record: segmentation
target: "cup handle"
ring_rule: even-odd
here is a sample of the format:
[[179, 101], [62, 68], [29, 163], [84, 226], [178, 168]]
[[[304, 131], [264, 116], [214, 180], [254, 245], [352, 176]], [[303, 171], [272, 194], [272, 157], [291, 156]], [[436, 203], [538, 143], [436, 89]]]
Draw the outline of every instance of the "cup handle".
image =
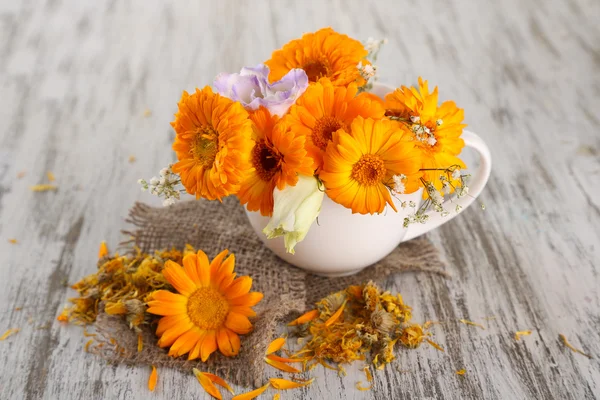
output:
[[485, 186], [489, 178], [491, 170], [491, 156], [489, 148], [479, 136], [472, 132], [464, 130], [461, 137], [464, 141], [466, 146], [474, 149], [479, 153], [480, 159], [480, 164], [478, 169], [472, 176], [469, 182], [469, 195], [458, 198], [455, 193], [452, 196], [452, 204], [460, 205], [462, 208], [459, 213], [453, 212], [443, 218], [439, 212], [428, 211], [429, 218], [427, 222], [423, 224], [413, 224], [409, 226], [408, 231], [404, 239], [406, 241], [419, 236], [449, 221], [469, 206], [479, 195]]

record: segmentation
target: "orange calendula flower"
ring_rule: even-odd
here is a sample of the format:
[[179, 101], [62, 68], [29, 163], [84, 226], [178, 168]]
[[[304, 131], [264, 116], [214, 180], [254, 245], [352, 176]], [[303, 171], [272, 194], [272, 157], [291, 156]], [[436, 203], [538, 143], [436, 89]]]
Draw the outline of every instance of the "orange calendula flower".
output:
[[178, 105], [179, 109], [175, 116], [175, 120], [171, 124], [177, 133], [172, 147], [179, 161], [173, 165], [172, 170], [180, 175], [182, 183], [188, 193], [211, 200], [218, 199], [237, 192], [249, 166], [249, 156], [252, 146], [251, 134], [252, 130], [248, 114], [240, 104], [212, 92], [209, 86], [190, 95], [185, 90]]
[[[467, 168], [459, 156], [464, 146], [464, 141], [460, 137], [465, 126], [462, 122], [464, 118], [464, 110], [457, 107], [453, 101], [447, 101], [438, 106], [438, 87], [430, 93], [427, 82], [419, 77], [419, 88], [403, 86], [386, 95], [385, 100], [386, 115], [398, 119], [401, 125], [405, 127], [414, 137], [421, 154], [425, 171], [424, 179], [433, 183], [438, 190], [442, 188], [442, 182], [438, 179], [442, 171], [436, 169], [444, 169], [454, 166], [461, 169]], [[453, 191], [452, 186], [448, 189]]]
[[383, 102], [374, 96], [364, 92], [357, 95], [358, 87], [354, 82], [347, 87], [335, 87], [329, 79], [324, 78], [315, 84], [310, 86], [303, 95], [291, 109], [286, 119], [289, 123], [291, 131], [295, 134], [306, 136], [306, 148], [309, 156], [313, 158], [315, 170], [321, 167], [324, 153], [332, 138], [333, 133], [340, 129], [349, 132], [352, 121], [358, 116], [368, 118], [381, 119], [385, 113]]
[[248, 275], [236, 278], [234, 272], [235, 258], [233, 254], [226, 258], [228, 251], [224, 250], [210, 263], [205, 253], [199, 250], [197, 254], [188, 254], [183, 259], [183, 267], [172, 261], [167, 261], [162, 272], [167, 281], [177, 290], [178, 294], [163, 290], [159, 290], [153, 293], [152, 300], [148, 302], [148, 313], [165, 316], [159, 320], [156, 333], [159, 337], [158, 346], [169, 347], [169, 355], [176, 357], [188, 353], [188, 360], [200, 358], [204, 361], [218, 348], [224, 356], [236, 356], [240, 348], [240, 334], [247, 334], [253, 329], [248, 317], [256, 316], [251, 307], [256, 305], [263, 297], [262, 293], [249, 292], [253, 281]]
[[330, 28], [325, 28], [313, 33], [307, 33], [300, 38], [289, 42], [281, 49], [273, 52], [271, 59], [264, 63], [270, 68], [269, 80], [273, 82], [280, 80], [287, 72], [294, 68], [300, 68], [305, 71], [310, 82], [317, 82], [320, 78], [327, 77], [337, 86], [345, 86], [351, 83], [357, 83], [360, 87], [366, 83], [357, 67], [360, 62], [364, 65], [370, 64], [366, 59], [368, 52], [360, 42], [347, 36], [336, 32]]
[[253, 129], [253, 135], [254, 145], [251, 151], [251, 167], [237, 194], [242, 204], [247, 204], [248, 210], [253, 211], [259, 210], [263, 216], [272, 216], [274, 204], [273, 192], [276, 187], [281, 190], [287, 185], [294, 186], [298, 180], [298, 174], [313, 176], [313, 161], [307, 154], [305, 147], [305, 136], [296, 132], [289, 132], [287, 124], [276, 116], [271, 116], [266, 108], [262, 107], [250, 115], [250, 119], [254, 122]]
[[405, 193], [412, 193], [418, 189], [419, 183], [421, 161], [413, 139], [395, 123], [386, 119], [377, 121], [358, 117], [352, 124], [350, 134], [340, 131], [334, 133], [333, 142], [328, 146], [320, 176], [324, 183], [329, 197], [336, 202], [352, 209], [353, 213], [370, 214], [383, 212], [387, 202], [396, 211], [389, 189], [393, 188], [394, 176], [404, 176]]

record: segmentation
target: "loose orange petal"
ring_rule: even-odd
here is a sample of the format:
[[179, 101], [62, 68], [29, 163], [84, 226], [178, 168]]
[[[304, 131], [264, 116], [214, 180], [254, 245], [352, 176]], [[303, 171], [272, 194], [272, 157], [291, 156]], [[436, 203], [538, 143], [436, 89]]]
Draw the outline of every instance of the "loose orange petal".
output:
[[266, 357], [264, 359], [266, 363], [274, 367], [275, 368], [285, 372], [293, 373], [297, 373], [301, 372], [301, 371], [284, 363], [270, 359]]
[[281, 337], [274, 340], [269, 344], [265, 354], [269, 355], [281, 349], [285, 343], [286, 339]]
[[209, 373], [202, 373], [206, 376], [214, 383], [215, 383], [221, 386], [227, 390], [233, 395], [235, 395], [234, 391], [233, 390], [230, 385], [227, 384], [226, 381], [219, 377], [213, 374]]
[[443, 348], [439, 345], [431, 340], [427, 339], [425, 339], [429, 344], [438, 350], [442, 352], [445, 352]]
[[559, 334], [559, 338], [561, 339], [565, 346], [574, 352], [578, 353], [585, 356], [586, 357], [591, 359], [593, 357], [576, 348], [568, 342], [568, 341], [565, 335], [561, 334]]
[[373, 378], [368, 366], [366, 366], [363, 368], [363, 372], [364, 370], [368, 382], [372, 382], [373, 380]]
[[270, 381], [271, 385], [276, 389], [282, 390], [293, 389], [309, 385], [314, 381], [314, 378], [302, 383], [279, 378], [271, 378]]
[[343, 313], [347, 300], [344, 300], [344, 301], [338, 310], [325, 322], [325, 326], [327, 327], [334, 323], [340, 316]]
[[99, 248], [98, 254], [98, 258], [100, 259], [104, 257], [109, 253], [107, 245], [105, 241], [102, 241]]
[[143, 338], [141, 334], [138, 334], [137, 351], [140, 352], [142, 351], [143, 347]]
[[134, 163], [136, 161], [136, 157], [134, 155], [130, 155], [128, 159], [129, 163]]
[[58, 189], [59, 188], [55, 185], [45, 184], [41, 184], [39, 185], [35, 185], [30, 187], [30, 190], [36, 192], [54, 191]]
[[515, 332], [515, 336], [514, 337], [516, 341], [519, 341], [521, 337], [522, 336], [526, 336], [531, 334], [533, 332], [530, 330], [526, 330], [528, 331], [519, 331]]
[[54, 182], [56, 179], [53, 173], [54, 172], [48, 171], [47, 172], [47, 177], [50, 182]]
[[18, 328], [12, 328], [14, 329], [9, 329], [0, 337], [0, 341], [2, 341], [6, 339], [10, 336], [14, 334], [15, 334], [21, 330]]
[[205, 390], [209, 394], [219, 400], [223, 399], [218, 389], [214, 385], [209, 377], [204, 373], [193, 367], [193, 372], [196, 377], [201, 385]]
[[294, 326], [306, 323], [315, 319], [319, 316], [319, 311], [317, 310], [311, 310], [301, 316], [288, 324], [288, 326]]
[[362, 387], [360, 382], [361, 381], [357, 382], [355, 386], [358, 390], [363, 391], [367, 391], [371, 389], [373, 385], [373, 384], [367, 387]]
[[148, 383], [148, 388], [150, 391], [154, 391], [157, 383], [157, 371], [156, 367], [152, 365], [152, 371], [149, 378]]
[[310, 357], [296, 358], [286, 358], [282, 357], [272, 354], [271, 354], [266, 357], [272, 360], [281, 362], [286, 363], [302, 362], [307, 361], [308, 361], [314, 358]]
[[460, 375], [465, 375], [466, 371], [465, 369], [461, 369], [455, 372], [457, 373], [455, 374]]
[[277, 393], [273, 396], [273, 400], [280, 400], [281, 395], [279, 394], [281, 393]]
[[84, 349], [85, 352], [89, 352], [89, 347], [94, 341], [95, 340], [91, 339], [85, 344]]
[[473, 326], [480, 327], [480, 328], [485, 330], [485, 327], [482, 325], [465, 319], [461, 319], [460, 322], [464, 324]]
[[232, 400], [251, 400], [257, 397], [269, 388], [270, 384], [268, 382], [267, 384], [257, 389], [250, 392], [238, 395], [233, 397]]
[[7, 241], [10, 241], [8, 242], [12, 244], [16, 244], [18, 243], [17, 239], [12, 238]]
[[26, 171], [21, 171], [17, 173], [17, 178], [19, 179], [23, 178], [26, 174]]

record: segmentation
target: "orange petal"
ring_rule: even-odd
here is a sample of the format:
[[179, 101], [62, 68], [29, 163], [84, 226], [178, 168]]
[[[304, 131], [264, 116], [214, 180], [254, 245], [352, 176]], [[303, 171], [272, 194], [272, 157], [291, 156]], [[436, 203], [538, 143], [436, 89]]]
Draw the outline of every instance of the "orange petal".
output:
[[188, 360], [194, 360], [200, 357], [202, 344], [204, 337], [206, 334], [206, 332], [203, 332], [202, 335], [197, 341], [194, 347], [190, 352], [188, 356]]
[[201, 385], [205, 390], [209, 394], [215, 398], [221, 400], [222, 397], [219, 391], [207, 375], [194, 368], [193, 367], [193, 372], [196, 377]]
[[198, 341], [203, 336], [203, 332], [198, 328], [194, 327], [183, 334], [178, 338], [176, 340], [171, 346], [169, 350], [169, 355], [177, 357], [187, 353], [191, 351], [194, 347]]
[[252, 285], [252, 279], [248, 276], [243, 276], [234, 280], [232, 284], [227, 288], [225, 294], [227, 298], [232, 299], [239, 297], [243, 295], [248, 294]]
[[278, 378], [271, 378], [270, 381], [271, 385], [276, 389], [284, 390], [297, 388], [309, 385], [314, 381], [314, 378], [311, 379], [305, 382], [300, 383], [284, 379]]
[[251, 309], [250, 307], [244, 306], [234, 306], [229, 309], [233, 312], [243, 315], [247, 317], [254, 317], [256, 316], [256, 312]]
[[215, 331], [208, 331], [202, 342], [201, 349], [201, 358], [204, 363], [209, 357], [217, 348], [217, 343]]
[[[228, 335], [229, 329], [225, 328], [220, 328], [216, 336], [219, 350], [224, 355], [229, 357], [237, 355], [239, 348], [238, 344], [236, 348], [236, 345], [235, 339], [233, 342], [230, 340], [233, 336], [237, 337], [237, 335], [232, 332], [233, 335]], [[239, 337], [238, 342], [239, 344]]]
[[233, 312], [229, 312], [229, 313], [225, 322], [225, 326], [230, 329], [236, 333], [241, 334], [246, 334], [252, 331], [252, 325], [246, 316]]
[[347, 300], [344, 300], [344, 301], [338, 310], [325, 322], [325, 326], [327, 327], [334, 323], [340, 316], [343, 312], [344, 309], [347, 302]]
[[210, 264], [210, 269], [211, 271], [215, 270], [216, 271], [220, 270], [221, 265], [224, 258], [225, 258], [229, 251], [226, 249], [221, 252], [214, 258]]
[[284, 363], [288, 363], [301, 362], [308, 361], [313, 359], [313, 357], [292, 358], [288, 358], [282, 357], [272, 354], [271, 354], [266, 357], [272, 360], [277, 361]]
[[197, 258], [196, 254], [190, 253], [183, 258], [183, 266], [186, 273], [191, 280], [198, 286], [202, 286], [198, 273], [197, 262]]
[[273, 353], [281, 349], [285, 343], [286, 339], [281, 337], [274, 340], [269, 344], [265, 354], [268, 355]]
[[160, 338], [157, 343], [161, 347], [166, 347], [170, 346], [182, 335], [189, 331], [193, 328], [193, 324], [190, 322], [186, 324], [179, 324], [165, 331]]
[[288, 324], [288, 326], [293, 326], [303, 324], [307, 322], [311, 321], [315, 319], [319, 316], [319, 311], [317, 310], [312, 310], [307, 312], [298, 318]]
[[[170, 329], [179, 324], [184, 323], [190, 322], [189, 317], [185, 314], [174, 315], [166, 316], [160, 319], [156, 331], [156, 335], [161, 337], [166, 330]], [[189, 328], [192, 328], [191, 322]]]
[[235, 394], [232, 388], [226, 382], [226, 381], [219, 377], [213, 374], [205, 372], [200, 372], [209, 378], [212, 382], [217, 384], [228, 390], [231, 394], [235, 395]]
[[251, 400], [257, 397], [269, 388], [270, 384], [268, 382], [267, 384], [257, 389], [250, 392], [238, 395], [233, 397], [232, 400]]
[[104, 257], [109, 253], [106, 242], [104, 241], [102, 241], [99, 248], [98, 254], [98, 258], [100, 259]]
[[301, 372], [301, 371], [293, 367], [281, 362], [273, 360], [267, 357], [264, 358], [264, 359], [266, 363], [274, 367], [275, 368], [285, 372], [293, 373], [297, 373]]
[[263, 299], [263, 294], [259, 292], [251, 292], [234, 299], [229, 300], [229, 304], [232, 306], [247, 306], [251, 307], [255, 305]]
[[148, 388], [150, 391], [154, 391], [157, 383], [157, 371], [156, 367], [152, 365], [152, 371], [149, 378], [148, 383]]
[[208, 263], [208, 258], [205, 253], [200, 249], [197, 254], [198, 264], [197, 262], [198, 274], [202, 287], [207, 287], [210, 285], [211, 275], [210, 271], [211, 271], [210, 267]]
[[197, 289], [197, 287], [191, 279], [187, 275], [182, 267], [178, 264], [170, 260], [165, 263], [165, 267], [162, 272], [165, 277], [178, 292], [187, 297]]

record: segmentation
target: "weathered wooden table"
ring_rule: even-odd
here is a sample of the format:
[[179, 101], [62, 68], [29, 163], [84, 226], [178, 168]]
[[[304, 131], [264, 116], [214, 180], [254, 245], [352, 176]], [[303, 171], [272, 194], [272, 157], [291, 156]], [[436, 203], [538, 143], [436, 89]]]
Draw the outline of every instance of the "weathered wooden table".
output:
[[[384, 1], [281, 1], [121, 2], [49, 0], [0, 3], [0, 334], [12, 327], [22, 331], [0, 343], [0, 399], [146, 399], [208, 398], [192, 376], [161, 369], [158, 389], [150, 396], [146, 388], [149, 369], [109, 365], [82, 350], [85, 340], [80, 329], [54, 321], [72, 292], [66, 285], [93, 271], [99, 241], [118, 244], [129, 207], [137, 200], [158, 203], [138, 189], [136, 179], [151, 176], [174, 158], [169, 149], [173, 134], [169, 124], [182, 90], [209, 84], [217, 73], [265, 61], [270, 52], [301, 33], [330, 25], [357, 38], [389, 37], [378, 62], [382, 82], [413, 85], [420, 74], [441, 88], [441, 99], [453, 99], [466, 110], [466, 122], [490, 144], [495, 170], [481, 199], [488, 207], [484, 212], [476, 206], [430, 235], [443, 251], [455, 279], [448, 280], [425, 274], [402, 274], [391, 284], [414, 308], [415, 319], [447, 321], [434, 329], [436, 340], [447, 350], [444, 354], [426, 345], [415, 351], [401, 351], [396, 365], [376, 374], [373, 391], [359, 392], [353, 385], [365, 377], [355, 368], [344, 378], [331, 371], [316, 370], [317, 381], [308, 388], [283, 394], [283, 398], [331, 399], [335, 398], [560, 399], [594, 398], [600, 394], [600, 275], [600, 27], [600, 2], [594, 0], [473, 2], [459, 0], [406, 2]], [[33, 193], [29, 186], [47, 182], [46, 171], [55, 173], [58, 192]], [[593, 359], [569, 351], [557, 338], [561, 332]], [[485, 330], [459, 323], [461, 317], [484, 324]], [[530, 329], [533, 334], [515, 342], [514, 332]], [[464, 367], [465, 376], [454, 374]]]

